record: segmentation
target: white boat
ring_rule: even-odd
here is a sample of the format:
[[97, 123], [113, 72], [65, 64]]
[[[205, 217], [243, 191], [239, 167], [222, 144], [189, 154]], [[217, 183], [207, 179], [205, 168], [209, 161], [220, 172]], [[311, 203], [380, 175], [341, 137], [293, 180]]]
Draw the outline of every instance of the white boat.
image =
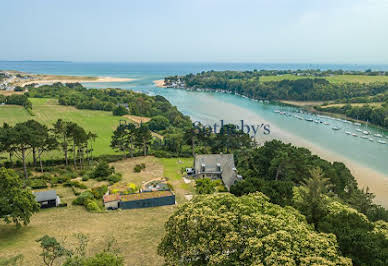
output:
[[361, 136], [361, 138], [365, 139], [369, 139], [368, 138], [367, 136]]
[[305, 120], [309, 122], [313, 122], [313, 119], [309, 118], [305, 118]]
[[360, 129], [356, 129], [356, 131], [361, 132], [363, 131]]
[[378, 143], [382, 144], [386, 144], [388, 142], [384, 141], [378, 140]]
[[361, 126], [361, 123], [355, 122], [354, 125], [359, 126]]
[[380, 134], [374, 134], [375, 138], [376, 137], [382, 138], [382, 135]]
[[357, 137], [359, 137], [354, 133], [352, 133], [352, 136]]
[[345, 130], [345, 134], [350, 135], [351, 133], [352, 132], [346, 131]]
[[331, 128], [334, 130], [340, 130], [342, 128], [336, 127]]
[[280, 113], [280, 111], [278, 110], [274, 110], [275, 113]]
[[367, 131], [363, 131], [363, 134], [368, 135], [369, 135], [369, 132]]
[[328, 122], [324, 122], [324, 125], [329, 125], [329, 123]]
[[319, 121], [318, 120], [314, 120], [315, 123], [319, 123]]
[[373, 142], [374, 140], [371, 138], [369, 138], [369, 141]]

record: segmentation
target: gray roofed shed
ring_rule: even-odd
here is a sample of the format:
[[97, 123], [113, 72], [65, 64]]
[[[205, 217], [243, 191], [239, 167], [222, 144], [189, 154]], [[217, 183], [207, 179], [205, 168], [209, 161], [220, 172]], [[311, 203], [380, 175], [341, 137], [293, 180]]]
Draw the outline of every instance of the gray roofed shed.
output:
[[37, 202], [47, 201], [51, 200], [55, 200], [57, 199], [57, 195], [55, 190], [47, 190], [49, 191], [34, 192], [35, 198]]

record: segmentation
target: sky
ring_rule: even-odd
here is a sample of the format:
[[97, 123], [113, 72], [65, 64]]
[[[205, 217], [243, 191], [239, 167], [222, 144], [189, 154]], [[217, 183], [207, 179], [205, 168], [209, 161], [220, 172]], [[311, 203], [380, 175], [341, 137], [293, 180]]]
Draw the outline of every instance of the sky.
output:
[[2, 0], [0, 20], [0, 60], [53, 60], [99, 62], [247, 62], [270, 63], [361, 63], [388, 64], [388, 0], [189, 0], [72, 0], [60, 1], [38, 0]]

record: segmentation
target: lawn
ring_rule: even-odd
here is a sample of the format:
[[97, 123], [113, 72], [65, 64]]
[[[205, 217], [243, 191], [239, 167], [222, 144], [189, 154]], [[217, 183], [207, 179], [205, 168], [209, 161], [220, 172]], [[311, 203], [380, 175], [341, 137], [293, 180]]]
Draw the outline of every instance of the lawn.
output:
[[[111, 137], [115, 128], [119, 125], [119, 121], [122, 119], [129, 121], [129, 119], [121, 117], [113, 116], [112, 112], [88, 110], [80, 110], [73, 107], [59, 105], [55, 99], [45, 99], [31, 98], [34, 116], [31, 116], [22, 106], [0, 106], [0, 124], [6, 122], [13, 125], [13, 124], [33, 119], [50, 127], [56, 120], [60, 118], [67, 121], [71, 121], [77, 123], [88, 131], [94, 132], [98, 136], [94, 145], [95, 150], [94, 155], [108, 154], [116, 154], [110, 147]], [[57, 158], [60, 154], [57, 152], [52, 155]]]
[[[24, 265], [42, 265], [40, 255], [41, 249], [35, 240], [46, 234], [55, 237], [59, 240], [65, 240], [66, 246], [70, 248], [73, 240], [72, 234], [79, 233], [87, 234], [89, 238], [89, 251], [94, 254], [104, 248], [104, 242], [112, 237], [116, 239], [122, 254], [125, 258], [125, 265], [163, 265], [163, 259], [157, 255], [157, 246], [164, 232], [164, 224], [177, 206], [169, 206], [140, 209], [109, 211], [102, 213], [90, 213], [83, 207], [70, 205], [65, 208], [55, 208], [43, 210], [33, 216], [29, 225], [17, 231], [14, 225], [7, 225], [0, 222], [0, 257], [7, 257], [19, 254], [24, 254]], [[117, 172], [123, 173], [123, 182], [133, 182], [138, 184], [156, 177], [168, 177], [177, 195], [178, 204], [184, 203], [184, 193], [193, 191], [193, 184], [185, 184], [180, 173], [182, 167], [191, 166], [193, 158], [177, 158], [161, 159], [153, 157], [137, 157], [113, 163]], [[55, 188], [63, 200], [70, 203], [75, 197], [70, 188], [59, 186]], [[146, 169], [140, 173], [134, 173], [133, 168], [137, 163], [146, 163]]]

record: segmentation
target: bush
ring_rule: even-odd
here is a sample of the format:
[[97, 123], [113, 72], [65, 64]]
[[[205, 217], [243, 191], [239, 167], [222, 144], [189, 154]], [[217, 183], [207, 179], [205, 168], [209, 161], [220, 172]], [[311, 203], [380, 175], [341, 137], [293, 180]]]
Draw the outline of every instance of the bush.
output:
[[72, 204], [75, 205], [86, 205], [88, 200], [92, 200], [94, 199], [94, 195], [89, 191], [85, 191], [81, 193], [77, 198], [73, 200]]
[[84, 175], [82, 178], [82, 181], [88, 181], [89, 180], [89, 176], [88, 175]]
[[145, 169], [145, 167], [146, 167], [144, 163], [140, 163], [142, 164], [136, 164], [136, 166], [134, 168], [134, 172], [138, 173], [142, 171], [141, 170]]
[[36, 189], [47, 188], [47, 184], [45, 180], [36, 178], [32, 178], [34, 179], [30, 179], [30, 186], [32, 189]]
[[134, 193], [138, 191], [138, 190], [137, 186], [133, 183], [128, 183], [127, 186], [127, 192], [130, 193]]
[[93, 172], [92, 172], [90, 177], [93, 178], [97, 179], [100, 178], [105, 178], [102, 180], [104, 180], [113, 173], [114, 173], [114, 169], [113, 167], [109, 167], [108, 163], [104, 161], [101, 161], [96, 167]]
[[119, 106], [113, 109], [113, 115], [116, 116], [122, 116], [128, 114], [128, 110], [123, 106]]
[[122, 180], [122, 176], [121, 173], [116, 173], [114, 174], [109, 176], [107, 180], [111, 183], [109, 184], [113, 184], [118, 182]]
[[134, 172], [138, 173], [141, 172], [142, 169], [140, 165], [136, 165], [134, 168]]
[[98, 187], [92, 189], [91, 191], [95, 198], [98, 199], [102, 199], [104, 195], [108, 190], [107, 186], [105, 185]]
[[85, 206], [88, 211], [95, 212], [101, 212], [102, 210], [98, 204], [95, 200], [87, 200], [86, 205], [87, 206]]
[[66, 181], [68, 182], [64, 183], [64, 186], [72, 187], [76, 187], [82, 189], [87, 189], [87, 186], [86, 185], [81, 183], [77, 181]]

